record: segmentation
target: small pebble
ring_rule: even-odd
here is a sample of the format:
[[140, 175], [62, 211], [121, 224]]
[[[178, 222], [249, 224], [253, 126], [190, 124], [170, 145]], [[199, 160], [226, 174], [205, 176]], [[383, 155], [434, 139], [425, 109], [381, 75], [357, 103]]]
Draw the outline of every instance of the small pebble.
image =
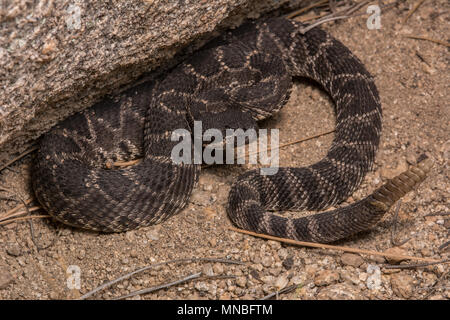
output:
[[341, 256], [341, 260], [342, 264], [347, 265], [349, 265], [357, 268], [358, 267], [364, 263], [364, 261], [360, 255], [349, 253], [345, 253]]
[[236, 278], [236, 283], [239, 287], [244, 288], [246, 287], [247, 283], [247, 279], [243, 276]]
[[379, 266], [375, 265], [369, 264], [366, 271], [368, 275], [366, 282], [366, 285], [368, 289], [373, 290], [379, 290], [381, 287], [381, 270]]
[[159, 233], [159, 228], [154, 228], [150, 230], [146, 233], [148, 240], [155, 241], [159, 240], [160, 236]]
[[224, 270], [223, 265], [219, 263], [215, 263], [213, 266], [213, 270], [214, 274], [220, 275], [223, 274]]
[[207, 276], [212, 276], [214, 275], [213, 266], [212, 268], [211, 264], [208, 264], [204, 265], [202, 269], [202, 273]]
[[17, 257], [22, 255], [22, 249], [18, 243], [8, 243], [6, 246], [6, 251], [9, 255]]
[[384, 253], [395, 255], [393, 256], [385, 257], [385, 258], [389, 263], [393, 264], [397, 264], [406, 259], [403, 258], [399, 256], [404, 255], [402, 256], [407, 255], [407, 252], [405, 250], [398, 247], [393, 247], [384, 251]]
[[130, 257], [135, 258], [137, 258], [139, 256], [137, 251], [134, 249], [133, 248], [130, 252]]
[[215, 247], [217, 245], [217, 241], [216, 238], [211, 238], [209, 241], [209, 245], [210, 243], [211, 247]]
[[262, 260], [262, 265], [265, 267], [270, 267], [272, 265], [273, 261], [272, 257], [270, 256], [265, 256]]
[[202, 282], [197, 282], [194, 286], [195, 289], [201, 292], [206, 292], [210, 289], [209, 288], [207, 284], [208, 283]]
[[317, 273], [314, 279], [314, 284], [317, 286], [325, 286], [338, 281], [340, 278], [340, 276], [338, 272], [331, 270], [322, 270]]

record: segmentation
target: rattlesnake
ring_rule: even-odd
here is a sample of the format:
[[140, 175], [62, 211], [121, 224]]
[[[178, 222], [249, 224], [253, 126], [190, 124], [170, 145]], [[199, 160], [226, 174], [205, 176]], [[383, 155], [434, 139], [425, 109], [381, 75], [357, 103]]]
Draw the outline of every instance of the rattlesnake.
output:
[[[248, 23], [214, 40], [170, 71], [160, 81], [143, 83], [112, 99], [106, 99], [90, 108], [63, 121], [42, 137], [33, 170], [33, 188], [42, 206], [58, 220], [73, 226], [107, 232], [123, 231], [161, 222], [178, 212], [186, 205], [200, 173], [200, 164], [173, 163], [170, 152], [178, 141], [171, 141], [171, 133], [178, 128], [192, 131], [193, 120], [203, 121], [204, 129], [257, 128], [256, 121], [264, 119], [281, 109], [289, 97], [293, 77], [305, 77], [314, 80], [326, 90], [335, 103], [336, 125], [335, 136], [327, 155], [318, 163], [302, 168], [280, 168], [275, 175], [261, 175], [258, 170], [250, 171], [239, 177], [230, 190], [227, 212], [232, 222], [241, 228], [282, 237], [320, 242], [331, 242], [367, 229], [377, 222], [393, 203], [424, 179], [431, 166], [431, 159], [426, 159], [383, 186], [366, 198], [343, 208], [295, 219], [280, 216], [268, 210], [321, 210], [341, 202], [352, 194], [372, 167], [380, 139], [382, 115], [380, 100], [373, 78], [358, 59], [344, 45], [322, 30], [315, 28], [303, 34], [301, 23], [279, 17]], [[138, 165], [113, 170], [105, 168], [106, 163], [129, 160], [138, 157], [144, 157]]]

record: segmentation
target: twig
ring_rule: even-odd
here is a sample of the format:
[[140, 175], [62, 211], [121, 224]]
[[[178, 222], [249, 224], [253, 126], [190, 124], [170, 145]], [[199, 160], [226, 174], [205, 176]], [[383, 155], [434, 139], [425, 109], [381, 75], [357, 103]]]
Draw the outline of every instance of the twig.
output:
[[[25, 207], [24, 206], [21, 202], [20, 204], [4, 213], [0, 214], [0, 221], [5, 219], [15, 214], [15, 212]], [[24, 202], [28, 205], [34, 200], [30, 199], [29, 199]], [[11, 200], [17, 202], [17, 200], [12, 198], [8, 198], [8, 200]]]
[[158, 290], [165, 289], [178, 284], [192, 280], [215, 279], [225, 279], [236, 278], [236, 276], [232, 275], [225, 275], [209, 276], [205, 276], [201, 277], [201, 272], [198, 273], [194, 274], [193, 274], [182, 279], [176, 281], [145, 289], [134, 291], [126, 295], [121, 296], [117, 298], [112, 298], [115, 300], [119, 300], [131, 297], [136, 295], [150, 293]]
[[391, 244], [394, 246], [400, 246], [404, 244], [412, 238], [410, 237], [405, 239], [405, 240], [398, 242], [395, 238], [395, 234], [397, 230], [397, 226], [398, 216], [399, 210], [401, 206], [401, 200], [400, 198], [396, 207], [393, 219], [393, 222], [391, 230]]
[[279, 294], [288, 293], [296, 289], [299, 286], [296, 284], [289, 286], [280, 290], [267, 295], [260, 299], [261, 300], [266, 300], [270, 299], [275, 296], [277, 296], [277, 299]]
[[299, 31], [303, 34], [312, 29], [324, 23], [336, 20], [345, 19], [349, 18], [353, 16], [352, 14], [358, 10], [363, 6], [370, 2], [371, 1], [367, 0], [360, 3], [358, 3], [350, 7], [340, 11], [334, 12], [330, 13], [332, 14], [325, 15], [318, 20], [314, 23], [303, 28]]
[[418, 9], [420, 5], [422, 5], [425, 0], [419, 0], [413, 8], [412, 8], [404, 19], [403, 22], [403, 24], [405, 24], [412, 14]]
[[13, 167], [7, 167], [3, 169], [6, 170], [7, 170], [14, 173], [19, 174], [19, 171], [16, 169], [11, 168]]
[[114, 300], [120, 300], [131, 297], [141, 294], [144, 294], [156, 291], [162, 289], [168, 288], [172, 286], [180, 284], [200, 277], [201, 273], [201, 272], [193, 274], [178, 280], [168, 283], [153, 287], [134, 291], [126, 295], [121, 296], [117, 298], [114, 298]]
[[332, 17], [321, 19], [314, 23], [305, 27], [300, 29], [300, 33], [304, 34], [310, 30], [324, 23], [336, 20], [345, 19], [349, 17], [350, 16], [344, 15], [342, 16]]
[[323, 0], [312, 4], [308, 6], [297, 10], [290, 13], [285, 16], [287, 19], [291, 19], [301, 14], [302, 13], [307, 11], [313, 8], [321, 6], [327, 3], [329, 1], [327, 0]]
[[40, 246], [37, 241], [35, 237], [34, 227], [32, 217], [37, 217], [35, 216], [31, 216], [31, 212], [28, 207], [28, 206], [24, 200], [19, 196], [18, 197], [19, 199], [23, 204], [25, 208], [27, 214], [28, 214], [27, 219], [29, 224], [32, 241], [36, 247], [38, 251], [40, 250], [44, 250], [48, 248], [54, 244], [56, 240], [57, 237], [54, 237], [52, 241], [46, 246]]
[[[53, 240], [48, 246], [43, 247], [39, 246], [36, 240], [34, 232], [34, 226], [32, 220], [33, 218], [38, 216], [31, 216], [31, 212], [29, 208], [28, 207], [29, 202], [22, 199], [22, 197], [9, 188], [1, 187], [0, 190], [8, 192], [16, 196], [19, 200], [15, 200], [14, 198], [10, 198], [22, 203], [22, 207], [24, 207], [28, 216], [29, 217], [27, 217], [12, 219], [7, 220], [0, 223], [0, 225], [7, 224], [11, 222], [23, 220], [28, 220], [32, 240], [38, 250], [41, 250], [46, 249], [52, 245], [55, 242], [56, 236]], [[43, 216], [39, 216], [40, 219]], [[17, 207], [13, 209], [16, 210]], [[14, 210], [13, 213], [14, 215]]]
[[[315, 26], [324, 22], [333, 21], [331, 20], [327, 20], [332, 17], [337, 17], [335, 16], [340, 15], [340, 19], [345, 19], [353, 17], [363, 16], [369, 14], [366, 12], [354, 13], [355, 11], [359, 9], [363, 6], [371, 2], [372, 1], [365, 1], [358, 4], [356, 4], [350, 7], [343, 10], [334, 12], [330, 14], [325, 14], [319, 15], [315, 17], [309, 18], [305, 20], [301, 20], [301, 22], [304, 22], [312, 20], [319, 18], [315, 23], [319, 23]], [[394, 2], [383, 5], [380, 6], [380, 9], [388, 9], [396, 5], [398, 1], [394, 1]], [[309, 28], [307, 31], [310, 30]]]
[[235, 279], [238, 277], [235, 275], [216, 275], [206, 276], [207, 275], [200, 277], [199, 280], [214, 280], [221, 279], [219, 280], [228, 279]]
[[416, 51], [415, 54], [420, 60], [428, 66], [431, 67], [431, 65], [419, 54], [420, 53]]
[[35, 206], [30, 208], [29, 207], [29, 211], [20, 211], [12, 213], [7, 216], [0, 217], [0, 222], [3, 221], [20, 216], [24, 214], [26, 214], [29, 212], [33, 212], [41, 209], [43, 208], [39, 206]]
[[[269, 148], [265, 151], [268, 152], [275, 149], [280, 149], [287, 146], [291, 145], [296, 144], [310, 140], [326, 135], [327, 135], [332, 133], [336, 131], [334, 129], [329, 131], [325, 132], [312, 136], [293, 141], [283, 144], [280, 145], [276, 147], [270, 148]], [[261, 153], [263, 151], [257, 151], [253, 152], [249, 152], [247, 153], [242, 157], [238, 157], [234, 160], [238, 160], [247, 158], [252, 155]], [[205, 167], [209, 167], [213, 165], [205, 165]]]
[[114, 166], [115, 167], [124, 167], [134, 165], [142, 161], [142, 158], [139, 158], [134, 160], [128, 161], [119, 161], [111, 163], [107, 163], [106, 166], [109, 170], [110, 169]]
[[193, 274], [179, 280], [165, 284], [145, 289], [134, 291], [126, 295], [121, 296], [117, 298], [112, 298], [115, 300], [119, 300], [127, 298], [141, 294], [144, 294], [152, 292], [159, 290], [168, 288], [175, 285], [192, 280], [213, 279], [225, 279], [236, 278], [236, 276], [232, 275], [227, 275], [207, 276], [201, 277], [201, 272], [198, 273], [194, 274]]
[[[316, 135], [293, 141], [280, 145], [277, 147], [267, 149], [266, 153], [267, 152], [270, 151], [274, 149], [280, 149], [287, 146], [291, 145], [296, 144], [310, 140], [326, 135], [327, 135], [332, 133], [336, 131], [333, 129], [334, 130], [327, 131]], [[109, 163], [106, 165], [108, 169], [110, 169], [114, 166], [115, 167], [123, 167], [127, 166], [134, 165], [140, 162], [143, 159], [137, 159], [133, 160], [124, 162], [120, 162], [118, 161], [113, 163]], [[247, 153], [244, 157], [244, 158], [254, 154], [258, 154], [262, 151], [257, 151], [255, 152]], [[242, 158], [238, 158], [236, 159], [240, 159]]]
[[324, 244], [309, 242], [299, 241], [291, 239], [277, 237], [269, 235], [257, 233], [251, 231], [240, 229], [233, 227], [229, 227], [230, 230], [258, 237], [281, 242], [296, 245], [326, 249], [338, 250], [346, 252], [350, 252], [363, 254], [380, 256], [387, 257], [400, 258], [406, 260], [414, 260], [428, 262], [438, 262], [438, 260], [433, 259], [402, 255], [388, 253], [378, 252], [377, 251], [361, 249]]
[[183, 263], [187, 262], [191, 263], [196, 262], [203, 262], [203, 261], [224, 263], [244, 265], [244, 262], [232, 260], [216, 258], [186, 258], [184, 259], [177, 259], [168, 261], [146, 266], [124, 275], [118, 278], [111, 281], [105, 283], [97, 287], [83, 295], [78, 299], [83, 300], [91, 296], [97, 292], [111, 286], [116, 283], [129, 278], [134, 275], [140, 273], [149, 269], [168, 264], [173, 263]]
[[424, 40], [436, 43], [436, 44], [440, 44], [445, 46], [450, 47], [450, 43], [443, 41], [431, 38], [425, 36], [407, 35], [404, 34], [403, 36], [407, 38], [415, 39], [420, 40]]
[[24, 152], [18, 156], [14, 158], [13, 159], [2, 166], [0, 168], [0, 172], [10, 165], [32, 152], [38, 149], [37, 147], [32, 147], [32, 148]]
[[425, 216], [425, 217], [430, 216], [443, 216], [450, 215], [450, 212], [449, 212], [439, 211], [441, 212], [430, 213], [426, 215]]
[[[0, 191], [9, 192], [9, 193], [14, 194], [14, 191], [8, 188], [6, 188], [2, 186], [0, 186]], [[16, 201], [18, 200], [11, 198], [7, 198], [10, 200]]]
[[353, 7], [349, 9], [346, 13], [346, 15], [350, 16], [352, 14], [357, 11], [362, 7], [371, 2], [371, 0], [367, 0], [362, 2], [358, 4], [357, 4]]
[[[311, 140], [319, 137], [333, 133], [335, 131], [334, 129], [329, 131], [328, 131], [312, 136], [293, 141], [283, 144], [280, 145], [276, 147], [270, 148], [269, 148], [265, 151], [268, 152], [275, 149], [279, 149], [283, 148], [287, 146], [296, 144]], [[252, 155], [261, 153], [261, 151], [256, 151], [254, 152], [250, 152], [245, 155], [244, 158]], [[238, 160], [243, 158], [241, 157], [240, 157], [236, 159]]]
[[[17, 221], [33, 219], [42, 218], [51, 218], [51, 216], [49, 215], [32, 215], [34, 216], [18, 217], [20, 218], [9, 219], [5, 221], [0, 222], [0, 225], [4, 225]], [[39, 248], [42, 249], [48, 248], [48, 246], [44, 248]]]
[[304, 23], [311, 21], [318, 21], [318, 19], [322, 19], [327, 17], [331, 15], [330, 14], [324, 13], [311, 17], [307, 17], [303, 19], [296, 19], [296, 20], [301, 22]]
[[[316, 135], [300, 139], [301, 140], [298, 140], [286, 143], [279, 146], [278, 147], [278, 148], [282, 148], [291, 145], [296, 144], [310, 140], [326, 135], [330, 134], [336, 131], [334, 129]], [[271, 151], [272, 149], [273, 148], [269, 148], [268, 151]]]
[[438, 264], [445, 264], [450, 262], [450, 259], [445, 259], [443, 260], [434, 262], [417, 264], [413, 264], [395, 265], [384, 265], [381, 267], [388, 269], [411, 269], [425, 267]]

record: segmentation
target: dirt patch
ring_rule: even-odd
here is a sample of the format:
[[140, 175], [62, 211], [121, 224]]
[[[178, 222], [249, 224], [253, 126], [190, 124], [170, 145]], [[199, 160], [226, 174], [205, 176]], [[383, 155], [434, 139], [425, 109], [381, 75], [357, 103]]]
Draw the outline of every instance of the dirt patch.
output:
[[[443, 264], [411, 270], [383, 269], [383, 258], [349, 256], [336, 252], [284, 245], [228, 231], [230, 224], [225, 212], [228, 192], [232, 183], [245, 167], [206, 167], [187, 208], [163, 224], [119, 234], [103, 234], [80, 231], [45, 219], [34, 219], [35, 238], [40, 246], [51, 245], [46, 249], [38, 250], [32, 240], [28, 223], [20, 221], [0, 227], [0, 299], [63, 299], [76, 297], [107, 281], [146, 265], [174, 259], [197, 257], [219, 257], [243, 261], [247, 265], [235, 265], [212, 262], [171, 264], [152, 269], [96, 294], [95, 298], [106, 299], [126, 294], [132, 291], [172, 281], [199, 272], [209, 277], [133, 298], [142, 299], [257, 299], [283, 287], [298, 284], [297, 289], [278, 298], [287, 299], [449, 299], [448, 280], [449, 264]], [[362, 186], [347, 202], [355, 201], [370, 193], [387, 178], [400, 171], [424, 152], [435, 159], [435, 165], [426, 181], [404, 198], [399, 214], [396, 238], [401, 239], [412, 238], [399, 248], [405, 254], [438, 259], [448, 258], [448, 249], [438, 249], [448, 240], [449, 224], [448, 215], [426, 216], [431, 213], [449, 212], [449, 177], [448, 162], [450, 153], [448, 96], [450, 79], [448, 71], [449, 54], [448, 47], [428, 41], [408, 39], [402, 34], [413, 34], [446, 41], [449, 33], [449, 6], [447, 1], [426, 1], [403, 25], [403, 20], [411, 6], [401, 5], [381, 15], [382, 28], [378, 30], [367, 30], [366, 17], [357, 17], [344, 21], [328, 24], [323, 27], [346, 45], [359, 57], [374, 76], [380, 93], [384, 112], [382, 139], [374, 169], [366, 178]], [[297, 81], [291, 98], [282, 111], [263, 126], [280, 128], [280, 143], [321, 133], [335, 127], [331, 102], [325, 93], [310, 83]], [[299, 166], [311, 164], [324, 156], [332, 140], [331, 134], [304, 143], [290, 146], [280, 152], [280, 165]], [[373, 230], [338, 243], [347, 246], [382, 251], [393, 247], [390, 236], [393, 210]], [[30, 156], [0, 173], [0, 185], [12, 189], [24, 199], [30, 198], [29, 179]], [[81, 290], [70, 290], [67, 285], [67, 268], [78, 265], [81, 275]], [[1, 200], [0, 208], [3, 212], [17, 205], [14, 201]]]

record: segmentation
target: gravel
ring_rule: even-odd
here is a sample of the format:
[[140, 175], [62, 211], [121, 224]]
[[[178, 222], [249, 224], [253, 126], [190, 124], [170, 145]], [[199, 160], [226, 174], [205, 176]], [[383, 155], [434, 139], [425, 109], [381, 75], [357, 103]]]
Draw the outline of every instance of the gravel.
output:
[[[55, 241], [47, 250], [37, 250], [32, 240], [28, 223], [20, 222], [0, 227], [0, 299], [71, 299], [76, 298], [107, 281], [142, 267], [175, 259], [198, 257], [217, 257], [243, 261], [243, 265], [212, 262], [172, 263], [148, 270], [94, 295], [98, 299], [112, 298], [137, 290], [173, 281], [198, 272], [207, 277], [141, 296], [133, 299], [258, 299], [294, 284], [299, 285], [294, 291], [278, 295], [278, 299], [450, 299], [448, 287], [449, 263], [408, 270], [383, 268], [384, 263], [401, 264], [413, 262], [357, 254], [287, 245], [252, 237], [231, 231], [225, 208], [231, 183], [248, 168], [237, 166], [213, 166], [203, 169], [196, 191], [196, 195], [182, 212], [159, 225], [119, 234], [104, 234], [73, 229], [50, 220], [34, 219], [35, 237], [40, 244]], [[396, 236], [398, 240], [410, 238], [404, 245], [395, 248], [390, 239], [393, 209], [373, 229], [340, 242], [336, 245], [437, 259], [448, 258], [449, 251], [439, 249], [449, 238], [449, 215], [425, 216], [430, 213], [448, 212], [449, 180], [448, 164], [450, 145], [448, 134], [448, 110], [449, 74], [444, 72], [448, 66], [448, 48], [431, 42], [407, 39], [400, 35], [408, 32], [445, 40], [450, 31], [444, 13], [449, 10], [447, 1], [432, 1], [423, 3], [405, 25], [401, 22], [409, 7], [403, 4], [382, 14], [382, 30], [367, 30], [364, 16], [328, 24], [323, 27], [345, 43], [363, 62], [374, 76], [381, 96], [384, 114], [382, 138], [373, 171], [367, 175], [362, 185], [344, 205], [362, 198], [374, 190], [388, 177], [412, 162], [423, 152], [436, 159], [431, 174], [419, 187], [404, 198], [398, 216]], [[263, 127], [280, 128], [280, 143], [315, 135], [334, 127], [334, 117], [329, 97], [313, 84], [300, 80], [295, 83], [289, 102], [277, 116], [263, 123]], [[280, 153], [280, 164], [284, 166], [302, 166], [321, 160], [332, 142], [332, 135], [283, 148]], [[29, 175], [30, 159], [26, 158], [0, 173], [0, 185], [9, 186], [24, 199], [31, 198]], [[67, 269], [75, 264], [81, 271], [81, 288], [73, 289], [67, 288]], [[14, 201], [0, 200], [0, 212], [5, 212], [18, 204]], [[430, 73], [428, 67], [438, 71]], [[416, 52], [427, 62], [421, 61]]]

